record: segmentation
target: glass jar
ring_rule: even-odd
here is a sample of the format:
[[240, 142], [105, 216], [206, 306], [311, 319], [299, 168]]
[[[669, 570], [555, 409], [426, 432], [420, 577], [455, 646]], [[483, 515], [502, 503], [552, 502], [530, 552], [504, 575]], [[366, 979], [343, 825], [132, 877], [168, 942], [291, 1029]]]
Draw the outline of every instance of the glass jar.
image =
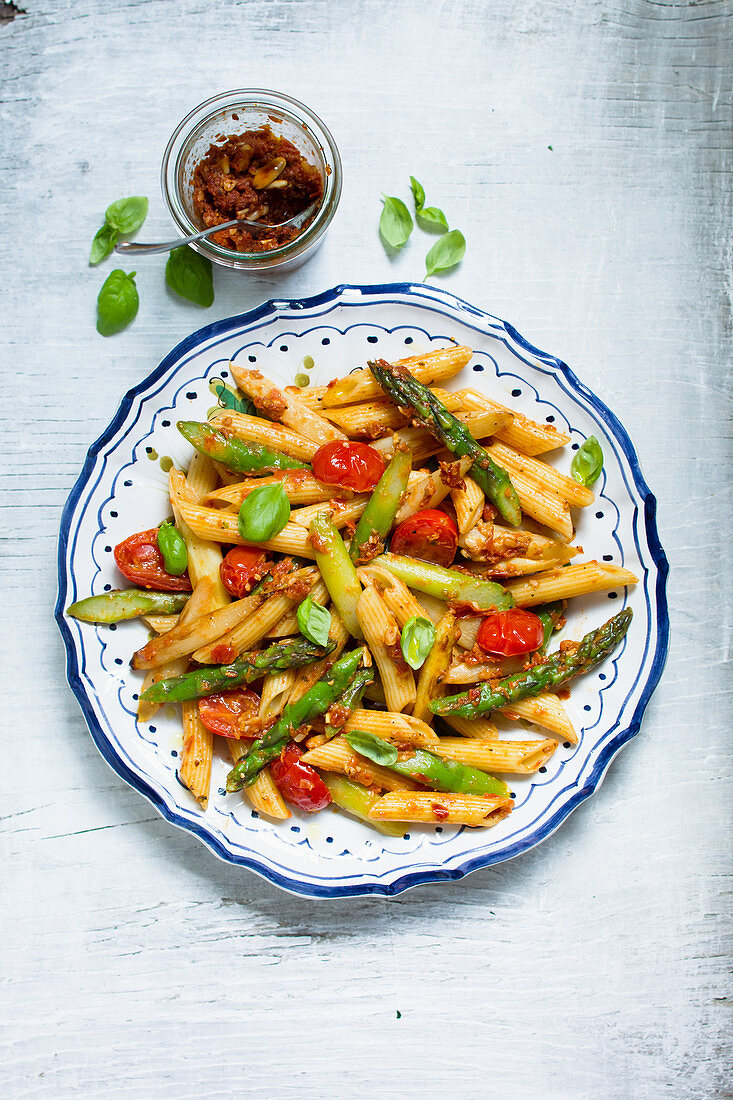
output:
[[298, 266], [313, 254], [322, 241], [339, 203], [342, 179], [341, 160], [332, 135], [321, 119], [302, 103], [285, 94], [266, 90], [244, 89], [222, 93], [202, 103], [187, 115], [176, 129], [167, 145], [162, 162], [161, 181], [164, 200], [173, 219], [182, 236], [190, 235], [205, 227], [193, 209], [193, 176], [195, 167], [207, 154], [211, 145], [238, 134], [268, 126], [293, 144], [310, 164], [320, 170], [323, 186], [323, 198], [312, 222], [293, 240], [269, 251], [253, 253], [239, 252], [216, 244], [209, 237], [189, 246], [219, 265], [242, 271], [285, 270]]

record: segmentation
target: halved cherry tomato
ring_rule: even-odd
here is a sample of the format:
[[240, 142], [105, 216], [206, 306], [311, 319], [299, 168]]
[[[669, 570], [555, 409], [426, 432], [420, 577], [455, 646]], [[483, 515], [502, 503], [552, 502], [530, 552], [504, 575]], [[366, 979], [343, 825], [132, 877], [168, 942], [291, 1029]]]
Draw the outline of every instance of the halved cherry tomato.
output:
[[[202, 723], [207, 729], [216, 734], [227, 738], [240, 739], [248, 736], [246, 729], [246, 721], [257, 716], [261, 698], [254, 692], [245, 688], [215, 694], [199, 699], [199, 710]], [[257, 733], [253, 732], [249, 737], [256, 737]]]
[[323, 483], [362, 492], [372, 490], [385, 471], [385, 464], [380, 454], [367, 444], [347, 441], [331, 441], [318, 449], [312, 460], [312, 467], [315, 477]]
[[331, 796], [324, 782], [313, 768], [299, 762], [302, 751], [295, 742], [290, 742], [282, 751], [280, 756], [271, 765], [271, 773], [274, 781], [285, 799], [298, 808], [307, 812], [318, 812], [331, 802]]
[[129, 581], [146, 588], [167, 591], [191, 591], [192, 586], [187, 571], [180, 575], [173, 575], [166, 571], [163, 558], [157, 543], [157, 528], [131, 535], [115, 547], [114, 556], [118, 569]]
[[452, 565], [456, 553], [458, 541], [458, 529], [452, 518], [442, 511], [435, 509], [428, 509], [416, 513], [399, 525], [392, 536], [390, 548], [393, 553], [413, 557], [445, 567]]
[[479, 646], [489, 653], [502, 656], [514, 656], [535, 651], [542, 645], [544, 638], [544, 628], [541, 620], [535, 613], [518, 608], [496, 612], [487, 616], [479, 629], [477, 639]]
[[267, 555], [257, 548], [248, 546], [238, 546], [230, 550], [226, 555], [220, 565], [220, 574], [222, 582], [229, 593], [237, 598], [242, 598], [248, 594], [256, 584], [265, 574], [268, 568], [268, 560]]

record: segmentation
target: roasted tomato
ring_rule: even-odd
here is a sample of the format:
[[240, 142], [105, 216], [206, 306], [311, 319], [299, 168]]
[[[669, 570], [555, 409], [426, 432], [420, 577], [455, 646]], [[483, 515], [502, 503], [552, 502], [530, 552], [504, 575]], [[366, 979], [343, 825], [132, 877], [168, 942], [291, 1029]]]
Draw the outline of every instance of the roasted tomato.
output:
[[229, 593], [237, 598], [242, 598], [250, 593], [255, 586], [267, 572], [269, 559], [265, 553], [255, 547], [245, 546], [230, 549], [224, 558], [220, 566], [220, 574], [222, 582]]
[[312, 462], [313, 473], [318, 480], [326, 484], [363, 492], [372, 490], [385, 471], [385, 464], [380, 454], [367, 444], [347, 441], [332, 441], [320, 447], [314, 456]]
[[544, 627], [539, 617], [532, 612], [518, 608], [513, 608], [488, 615], [482, 623], [477, 636], [478, 645], [490, 654], [502, 656], [515, 656], [535, 651], [542, 645], [544, 637]]
[[318, 812], [331, 802], [331, 796], [324, 782], [313, 768], [300, 762], [302, 751], [295, 742], [290, 742], [282, 751], [279, 757], [271, 765], [271, 774], [283, 797], [294, 806], [306, 812]]
[[114, 548], [114, 555], [117, 566], [121, 573], [134, 584], [151, 589], [167, 591], [191, 591], [192, 586], [187, 571], [180, 575], [173, 575], [166, 571], [163, 558], [157, 543], [157, 529], [152, 529], [129, 536]]
[[434, 509], [428, 509], [416, 513], [399, 525], [392, 536], [390, 548], [393, 553], [413, 557], [445, 567], [452, 565], [456, 553], [458, 541], [458, 529], [452, 518], [442, 511]]
[[236, 739], [257, 737], [259, 730], [247, 733], [247, 723], [257, 716], [260, 703], [260, 698], [256, 693], [248, 689], [234, 689], [230, 691], [210, 695], [199, 700], [199, 710], [202, 723], [211, 732], [224, 737]]

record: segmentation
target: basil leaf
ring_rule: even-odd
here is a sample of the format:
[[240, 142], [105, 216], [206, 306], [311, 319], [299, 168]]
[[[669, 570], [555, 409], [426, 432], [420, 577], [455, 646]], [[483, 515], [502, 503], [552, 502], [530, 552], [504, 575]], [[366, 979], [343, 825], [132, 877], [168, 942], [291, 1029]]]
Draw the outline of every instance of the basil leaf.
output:
[[212, 265], [211, 261], [187, 246], [182, 246], [171, 251], [166, 265], [165, 274], [167, 285], [178, 295], [203, 307], [210, 307], [214, 300]]
[[402, 247], [408, 239], [413, 228], [413, 222], [410, 214], [405, 204], [398, 198], [390, 196], [383, 196], [384, 204], [379, 224], [379, 232], [384, 243], [395, 249]]
[[449, 226], [445, 215], [442, 210], [432, 207], [423, 207], [417, 213], [417, 220], [421, 228], [442, 233], [448, 231]]
[[120, 269], [115, 269], [108, 277], [100, 290], [97, 301], [97, 331], [105, 337], [123, 330], [136, 316], [139, 306], [139, 297], [134, 279], [135, 271], [129, 274]]
[[89, 259], [89, 265], [96, 265], [112, 252], [117, 241], [118, 235], [118, 231], [106, 222], [98, 231], [95, 236], [92, 243]]
[[186, 571], [188, 564], [188, 557], [187, 546], [179, 531], [170, 521], [165, 521], [157, 530], [157, 545], [163, 557], [165, 568], [168, 573], [175, 576], [180, 576]]
[[410, 176], [410, 180], [411, 188], [415, 203], [416, 211], [419, 214], [425, 202], [425, 193], [424, 189], [418, 180], [414, 176]]
[[604, 458], [601, 446], [595, 436], [589, 436], [576, 453], [572, 461], [571, 468], [572, 477], [580, 483], [590, 487], [595, 483], [603, 470]]
[[257, 487], [243, 501], [239, 511], [238, 524], [240, 536], [249, 543], [257, 543], [266, 541], [277, 535], [285, 526], [289, 519], [291, 510], [289, 500], [281, 484]]
[[394, 764], [398, 758], [398, 751], [393, 745], [374, 735], [364, 731], [352, 730], [342, 734], [344, 738], [353, 750], [377, 764], [387, 766]]
[[433, 623], [425, 617], [412, 616], [406, 623], [401, 634], [401, 647], [403, 655], [408, 665], [414, 670], [421, 668], [430, 652], [434, 643], [436, 632]]
[[211, 380], [209, 384], [209, 389], [217, 396], [220, 407], [231, 409], [239, 413], [250, 415], [256, 414], [256, 408], [253, 402], [247, 398], [243, 398], [233, 387], [227, 385], [223, 380], [217, 378]]
[[331, 614], [328, 610], [317, 603], [309, 596], [299, 605], [296, 615], [300, 631], [307, 639], [318, 645], [326, 646], [328, 642], [331, 623]]
[[466, 242], [462, 233], [456, 229], [442, 235], [429, 251], [426, 258], [426, 277], [436, 273], [450, 269], [460, 263], [466, 251]]
[[148, 198], [141, 196], [131, 196], [112, 203], [107, 209], [105, 216], [106, 223], [121, 234], [127, 235], [138, 229], [144, 223], [148, 210]]

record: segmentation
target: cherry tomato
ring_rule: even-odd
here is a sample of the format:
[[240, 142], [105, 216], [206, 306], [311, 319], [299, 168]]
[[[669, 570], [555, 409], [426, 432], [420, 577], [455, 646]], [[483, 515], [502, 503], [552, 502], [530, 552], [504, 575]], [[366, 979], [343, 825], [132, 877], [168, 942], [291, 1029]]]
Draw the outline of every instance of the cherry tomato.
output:
[[192, 586], [187, 571], [180, 575], [173, 575], [166, 571], [163, 558], [157, 544], [157, 529], [152, 529], [129, 536], [114, 548], [114, 556], [118, 569], [129, 581], [146, 588], [168, 591], [191, 591]]
[[533, 652], [542, 645], [544, 638], [544, 628], [541, 620], [537, 615], [529, 611], [517, 608], [513, 608], [488, 615], [479, 628], [477, 639], [479, 646], [489, 653], [502, 656], [513, 656]]
[[224, 558], [220, 566], [220, 574], [222, 582], [229, 593], [237, 598], [242, 598], [251, 592], [256, 583], [266, 574], [268, 566], [268, 558], [262, 551], [254, 547], [246, 546], [238, 546], [230, 550]]
[[331, 802], [331, 796], [324, 782], [313, 768], [299, 762], [302, 751], [295, 742], [290, 742], [282, 751], [280, 756], [271, 765], [271, 774], [284, 798], [298, 808], [306, 812], [318, 812]]
[[331, 441], [318, 449], [312, 460], [312, 467], [315, 477], [323, 483], [362, 492], [372, 490], [385, 471], [385, 464], [380, 454], [367, 444], [347, 441]]
[[[248, 689], [234, 689], [230, 691], [210, 695], [199, 700], [199, 710], [202, 723], [211, 732], [227, 738], [240, 739], [246, 736], [246, 722], [257, 715], [261, 699], [256, 693]], [[245, 724], [245, 728], [239, 723], [242, 719]], [[257, 736], [253, 732], [252, 737]]]
[[413, 557], [445, 567], [452, 565], [456, 553], [458, 541], [458, 529], [452, 518], [442, 511], [434, 509], [428, 509], [416, 513], [399, 525], [392, 536], [390, 548], [393, 553]]

